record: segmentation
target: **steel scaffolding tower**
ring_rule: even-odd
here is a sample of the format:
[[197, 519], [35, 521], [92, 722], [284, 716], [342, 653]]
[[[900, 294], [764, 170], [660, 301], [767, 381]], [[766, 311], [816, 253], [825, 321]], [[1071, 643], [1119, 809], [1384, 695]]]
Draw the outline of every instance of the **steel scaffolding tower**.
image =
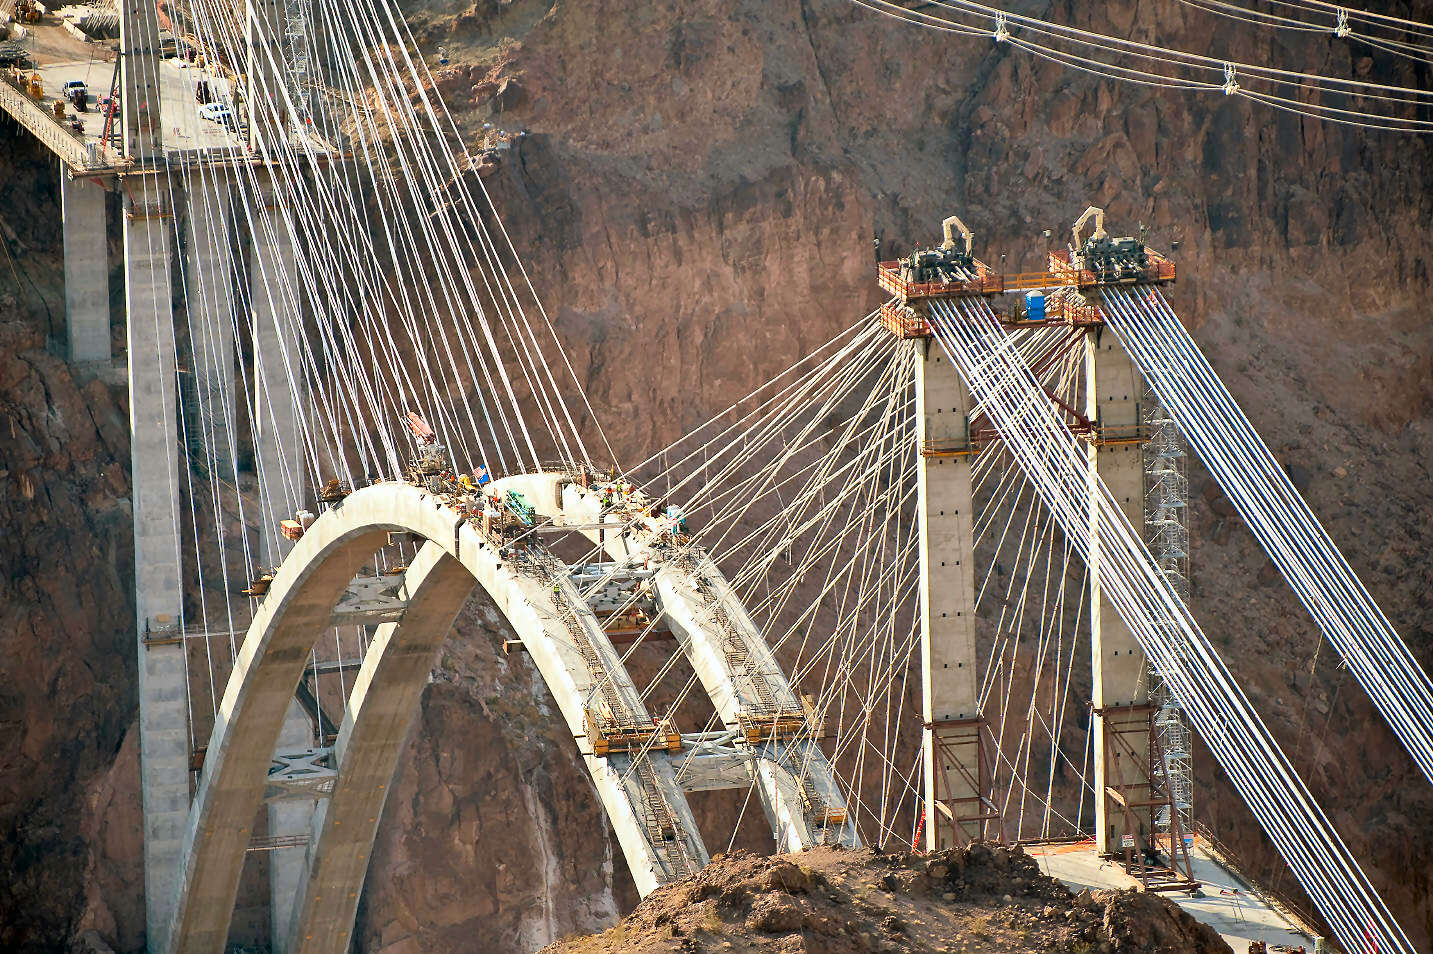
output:
[[284, 0], [285, 69], [290, 98], [295, 109], [291, 117], [293, 127], [301, 131], [310, 123], [311, 109], [308, 100], [312, 86], [311, 70], [312, 66], [312, 0]]
[[[1177, 594], [1187, 603], [1189, 598], [1189, 488], [1185, 444], [1177, 424], [1151, 388], [1146, 394], [1144, 420], [1149, 438], [1144, 450], [1145, 488], [1145, 529], [1150, 550], [1161, 571]], [[1151, 703], [1155, 706], [1154, 727], [1164, 759], [1165, 776], [1183, 831], [1190, 831], [1193, 787], [1190, 735], [1186, 718], [1170, 687], [1151, 665]], [[1155, 818], [1158, 829], [1166, 834], [1172, 829], [1167, 807]]]

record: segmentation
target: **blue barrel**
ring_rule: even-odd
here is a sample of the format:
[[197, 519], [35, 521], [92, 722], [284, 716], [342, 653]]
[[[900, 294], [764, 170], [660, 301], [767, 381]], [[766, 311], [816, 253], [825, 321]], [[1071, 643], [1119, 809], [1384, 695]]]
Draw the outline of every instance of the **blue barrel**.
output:
[[1028, 321], [1044, 321], [1046, 317], [1045, 297], [1043, 291], [1035, 290], [1026, 293], [1026, 315]]

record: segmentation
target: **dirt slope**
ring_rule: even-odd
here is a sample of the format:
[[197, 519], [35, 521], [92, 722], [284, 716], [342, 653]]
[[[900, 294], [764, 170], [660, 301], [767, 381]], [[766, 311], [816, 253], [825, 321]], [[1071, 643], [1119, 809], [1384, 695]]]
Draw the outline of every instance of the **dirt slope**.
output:
[[868, 850], [817, 849], [797, 855], [762, 858], [743, 851], [717, 858], [696, 876], [653, 893], [617, 925], [600, 935], [567, 940], [544, 949], [545, 954], [650, 954], [704, 951], [855, 954], [874, 952], [946, 952], [968, 954], [1226, 954], [1230, 947], [1214, 932], [1165, 899], [1132, 891], [1071, 894], [1061, 883], [1042, 875], [1036, 862], [1020, 850], [977, 846], [923, 855], [881, 855]]

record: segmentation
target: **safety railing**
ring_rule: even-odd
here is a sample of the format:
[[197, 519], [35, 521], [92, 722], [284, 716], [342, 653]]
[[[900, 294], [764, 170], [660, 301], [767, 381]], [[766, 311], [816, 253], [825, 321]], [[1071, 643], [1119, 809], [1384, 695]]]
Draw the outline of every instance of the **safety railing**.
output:
[[19, 87], [16, 79], [7, 71], [0, 75], [0, 105], [68, 165], [78, 170], [91, 170], [104, 167], [109, 164], [91, 157], [80, 140], [23, 89]]
[[932, 336], [932, 331], [928, 321], [924, 317], [907, 310], [905, 306], [895, 302], [887, 302], [881, 305], [879, 318], [882, 326], [900, 339], [928, 338]]
[[1003, 277], [991, 271], [981, 263], [976, 262], [976, 275], [972, 279], [954, 282], [908, 282], [900, 276], [900, 261], [878, 262], [878, 281], [881, 287], [891, 294], [906, 300], [921, 298], [939, 298], [993, 295], [1001, 293], [1003, 289]]

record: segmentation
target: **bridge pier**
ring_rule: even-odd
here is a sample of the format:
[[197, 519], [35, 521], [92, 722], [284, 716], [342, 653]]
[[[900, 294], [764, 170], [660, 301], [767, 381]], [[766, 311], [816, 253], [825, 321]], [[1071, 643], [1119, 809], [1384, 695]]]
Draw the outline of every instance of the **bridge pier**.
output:
[[300, 431], [299, 389], [303, 387], [300, 354], [300, 325], [302, 320], [293, 236], [270, 191], [265, 194], [270, 214], [255, 214], [252, 220], [249, 283], [254, 361], [253, 399], [254, 443], [259, 484], [262, 533], [261, 554], [266, 566], [278, 566], [288, 550], [278, 531], [278, 523], [309, 501]]
[[978, 708], [974, 555], [974, 515], [969, 424], [971, 398], [965, 384], [940, 347], [930, 338], [916, 340], [915, 383], [918, 457], [917, 472], [920, 583], [925, 849], [935, 850], [983, 838], [989, 814], [984, 799], [988, 785], [981, 753], [982, 725]]
[[231, 224], [230, 185], [226, 176], [217, 170], [207, 173], [194, 169], [186, 178], [188, 217], [185, 294], [193, 357], [192, 363], [198, 403], [198, 423], [206, 443], [214, 450], [215, 459], [210, 463], [218, 479], [232, 483], [235, 479], [235, 343], [236, 309], [234, 289], [234, 250]]
[[[280, 565], [293, 546], [278, 533], [279, 522], [311, 502], [301, 439], [299, 390], [302, 386], [300, 325], [302, 319], [294, 241], [271, 183], [263, 189], [264, 210], [255, 209], [250, 221], [251, 255], [249, 282], [254, 362], [253, 398], [254, 444], [260, 496], [260, 554], [268, 567]], [[275, 952], [287, 951], [290, 925], [304, 878], [305, 850], [303, 846], [278, 848], [269, 853], [271, 938]], [[283, 801], [267, 806], [269, 836], [274, 837], [303, 835], [311, 830], [317, 805], [313, 801]], [[314, 744], [314, 726], [299, 702], [290, 699], [275, 752], [301, 750]]]
[[109, 273], [107, 254], [106, 190], [93, 179], [71, 178], [69, 167], [61, 160], [59, 166], [61, 208], [62, 212], [68, 357], [71, 362], [109, 362], [111, 358]]
[[[1090, 616], [1093, 677], [1092, 714], [1096, 849], [1100, 854], [1122, 851], [1120, 836], [1125, 827], [1123, 810], [1109, 792], [1118, 791], [1131, 800], [1146, 801], [1150, 798], [1149, 733], [1130, 731], [1133, 724], [1147, 721], [1149, 694], [1147, 659], [1141, 645], [1101, 590], [1102, 570], [1098, 534], [1093, 531], [1096, 514], [1092, 492], [1089, 512], [1092, 528], [1089, 559]], [[1085, 335], [1086, 417], [1096, 425], [1086, 450], [1092, 488], [1101, 478], [1133, 526], [1141, 527], [1144, 516], [1143, 462], [1139, 434], [1142, 375], [1113, 332], [1099, 325]], [[1136, 850], [1148, 841], [1149, 831], [1136, 832]]]
[[141, 787], [143, 813], [148, 943], [151, 950], [162, 950], [178, 889], [178, 865], [189, 804], [190, 743], [186, 694], [186, 654], [178, 633], [182, 614], [175, 342], [171, 290], [171, 215], [163, 198], [164, 180], [155, 180], [126, 200], [124, 230], [136, 605], [139, 664]]

